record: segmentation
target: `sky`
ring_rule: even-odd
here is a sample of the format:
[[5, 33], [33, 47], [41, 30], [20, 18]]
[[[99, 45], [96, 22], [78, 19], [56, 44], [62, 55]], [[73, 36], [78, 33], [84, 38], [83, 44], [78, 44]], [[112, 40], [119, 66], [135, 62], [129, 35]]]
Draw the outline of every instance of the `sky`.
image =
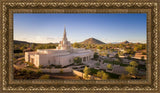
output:
[[48, 14], [50, 13], [43, 14], [39, 13], [35, 14], [27, 13], [20, 14], [22, 13], [15, 13], [14, 16], [14, 40], [18, 40], [36, 43], [57, 43], [62, 40], [63, 36], [64, 28], [65, 25], [68, 40], [72, 43], [77, 42], [81, 42], [89, 38], [95, 38], [102, 41], [102, 42], [109, 43], [118, 42], [122, 42], [126, 40], [134, 43], [138, 42], [142, 43], [146, 43], [147, 19], [147, 14], [125, 13], [127, 14], [123, 13], [122, 14], [118, 13], [111, 14], [111, 13], [98, 14], [94, 13], [78, 14], [70, 14], [56, 13], [58, 14], [52, 13]]

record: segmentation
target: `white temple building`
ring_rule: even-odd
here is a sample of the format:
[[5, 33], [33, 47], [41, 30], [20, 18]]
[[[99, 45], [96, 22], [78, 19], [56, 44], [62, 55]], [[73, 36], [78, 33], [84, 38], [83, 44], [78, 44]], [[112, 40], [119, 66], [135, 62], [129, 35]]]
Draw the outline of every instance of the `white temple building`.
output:
[[37, 68], [38, 67], [42, 65], [45, 66], [53, 64], [54, 65], [61, 65], [62, 67], [68, 65], [72, 64], [73, 63], [73, 59], [76, 57], [78, 57], [82, 58], [82, 62], [87, 62], [93, 58], [94, 52], [90, 50], [87, 50], [83, 48], [73, 48], [70, 43], [67, 39], [66, 34], [66, 30], [64, 27], [64, 35], [62, 41], [61, 40], [57, 48], [56, 46], [56, 49], [37, 49], [37, 51], [29, 52], [25, 52], [25, 60], [26, 62], [30, 62], [34, 64]]

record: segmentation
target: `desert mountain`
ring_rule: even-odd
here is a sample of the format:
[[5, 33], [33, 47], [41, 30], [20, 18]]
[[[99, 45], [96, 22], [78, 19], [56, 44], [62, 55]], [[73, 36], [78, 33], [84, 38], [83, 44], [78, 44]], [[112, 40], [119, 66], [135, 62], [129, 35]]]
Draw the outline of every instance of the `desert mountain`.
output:
[[125, 44], [132, 43], [130, 42], [126, 40], [126, 41], [120, 43]]
[[91, 38], [87, 39], [80, 43], [85, 44], [105, 44], [105, 43], [101, 41], [94, 38]]
[[24, 41], [14, 40], [14, 44], [18, 44], [23, 43], [28, 44], [29, 42]]

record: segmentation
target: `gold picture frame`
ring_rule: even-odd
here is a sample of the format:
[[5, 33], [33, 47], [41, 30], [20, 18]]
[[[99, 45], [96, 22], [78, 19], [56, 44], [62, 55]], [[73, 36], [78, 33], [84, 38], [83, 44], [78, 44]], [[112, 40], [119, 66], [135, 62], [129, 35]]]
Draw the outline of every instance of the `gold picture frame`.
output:
[[[160, 7], [158, 1], [150, 1], [144, 0], [133, 2], [133, 0], [126, 1], [97, 0], [60, 0], [62, 1], [54, 0], [50, 0], [46, 1], [40, 0], [29, 1], [15, 0], [1, 0], [0, 5], [1, 3], [1, 9], [0, 7], [1, 13], [1, 31], [0, 37], [1, 44], [0, 51], [1, 49], [0, 56], [1, 60], [0, 65], [1, 66], [0, 71], [1, 75], [0, 76], [1, 86], [0, 91], [1, 93], [6, 92], [43, 92], [80, 92], [122, 92], [122, 93], [131, 91], [134, 92], [152, 92], [156, 93], [160, 92], [159, 77], [159, 69], [160, 71], [159, 62], [159, 30], [158, 26], [159, 22], [158, 17], [158, 7]], [[95, 80], [84, 81], [80, 80], [13, 80], [13, 63], [12, 65], [13, 58], [13, 14], [15, 13], [146, 13], [147, 15], [147, 60], [147, 78], [144, 80], [103, 80], [99, 81]]]

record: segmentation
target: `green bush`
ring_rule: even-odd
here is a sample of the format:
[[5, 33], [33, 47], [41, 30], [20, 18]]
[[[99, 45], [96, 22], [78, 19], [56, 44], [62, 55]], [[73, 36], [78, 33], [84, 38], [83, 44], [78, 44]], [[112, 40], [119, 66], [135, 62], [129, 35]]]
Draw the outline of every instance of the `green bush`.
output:
[[91, 71], [90, 72], [90, 67], [89, 69], [86, 65], [84, 69], [83, 70], [85, 79], [86, 78], [88, 78], [88, 74], [89, 75]]
[[24, 69], [20, 71], [23, 73], [21, 74], [26, 74], [28, 72], [26, 71], [28, 70]]
[[39, 70], [38, 72], [37, 70], [37, 74], [39, 77], [42, 73], [43, 72]]
[[92, 75], [97, 73], [99, 71], [97, 69], [91, 68], [90, 69], [91, 72], [89, 73]]
[[39, 68], [44, 68], [44, 66], [42, 65], [40, 65]]
[[131, 61], [130, 64], [131, 66], [136, 67], [138, 66], [138, 63], [135, 61]]
[[82, 58], [78, 57], [75, 57], [73, 60], [75, 64], [81, 64], [82, 62]]
[[107, 64], [106, 68], [107, 66], [107, 69], [112, 70], [112, 64]]
[[98, 77], [102, 78], [104, 73], [106, 73], [102, 70], [97, 72], [97, 77]]
[[107, 80], [109, 77], [109, 75], [105, 73], [103, 73], [102, 76], [102, 80]]
[[50, 75], [43, 75], [38, 78], [40, 79], [49, 79], [50, 77]]
[[56, 65], [55, 68], [61, 68], [63, 66], [59, 65]]
[[143, 57], [142, 55], [141, 60], [144, 61], [144, 56]]
[[61, 68], [60, 73], [63, 73], [63, 69], [62, 70]]
[[94, 54], [94, 58], [96, 61], [99, 57], [98, 53], [95, 52]]

